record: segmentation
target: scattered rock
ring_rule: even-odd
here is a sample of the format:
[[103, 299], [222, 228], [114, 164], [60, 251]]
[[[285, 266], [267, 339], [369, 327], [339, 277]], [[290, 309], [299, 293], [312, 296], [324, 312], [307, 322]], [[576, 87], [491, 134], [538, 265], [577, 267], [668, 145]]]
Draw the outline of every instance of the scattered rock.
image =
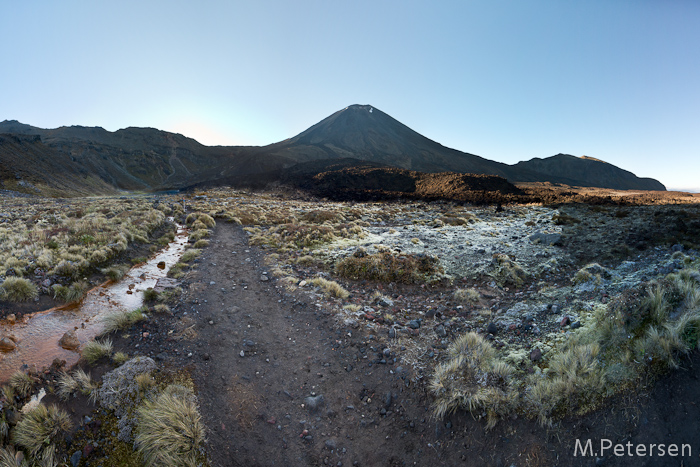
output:
[[390, 307], [394, 306], [394, 302], [393, 300], [389, 298], [384, 296], [381, 296], [376, 299], [376, 303], [381, 306], [386, 307]]
[[384, 400], [384, 407], [388, 409], [392, 404], [393, 400], [393, 396], [391, 392], [387, 392], [385, 395]]
[[442, 338], [447, 336], [447, 333], [443, 325], [439, 324], [441, 325], [436, 326], [434, 329], [437, 336]]
[[0, 340], [0, 351], [4, 352], [8, 352], [13, 351], [16, 347], [16, 345], [14, 341], [8, 337], [7, 336], [3, 336]]
[[75, 330], [68, 330], [62, 337], [59, 341], [59, 345], [63, 348], [67, 350], [77, 350], [80, 346], [80, 342], [75, 333]]
[[324, 406], [325, 402], [323, 395], [318, 395], [316, 396], [310, 396], [305, 398], [305, 404], [307, 409], [311, 412], [315, 412], [319, 409]]
[[571, 324], [571, 322], [569, 316], [565, 316], [561, 319], [560, 324], [561, 325], [559, 326], [564, 327]]
[[490, 334], [496, 335], [498, 331], [498, 328], [496, 324], [492, 322], [488, 324], [486, 328], [486, 332]]
[[538, 348], [534, 348], [530, 353], [530, 360], [533, 362], [538, 362], [542, 357], [542, 353], [540, 349]]
[[70, 459], [71, 464], [73, 467], [77, 467], [80, 463], [80, 461], [82, 457], [82, 451], [78, 451], [74, 452]]
[[415, 319], [410, 321], [409, 320], [408, 326], [412, 329], [419, 329], [421, 326], [422, 319]]
[[261, 275], [260, 277], [260, 281], [264, 282], [269, 281], [269, 277], [266, 275]]
[[337, 447], [337, 442], [333, 439], [327, 439], [324, 444], [327, 449], [331, 450], [335, 450]]
[[580, 321], [575, 321], [577, 322], [573, 322], [570, 327], [572, 328], [570, 329], [576, 329], [582, 327], [582, 325]]

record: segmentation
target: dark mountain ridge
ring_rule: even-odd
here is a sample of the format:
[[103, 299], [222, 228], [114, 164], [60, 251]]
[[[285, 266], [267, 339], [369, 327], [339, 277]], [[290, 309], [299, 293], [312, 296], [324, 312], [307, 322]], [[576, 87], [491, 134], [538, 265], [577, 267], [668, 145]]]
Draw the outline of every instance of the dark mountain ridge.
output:
[[[412, 130], [385, 113], [370, 105], [352, 105], [333, 114], [292, 138], [265, 146], [204, 146], [192, 138], [151, 128], [131, 127], [112, 132], [99, 127], [71, 126], [45, 130], [12, 120], [0, 122], [0, 132], [18, 135], [38, 135], [43, 146], [55, 152], [55, 160], [63, 162], [36, 172], [92, 174], [117, 189], [146, 190], [180, 189], [191, 186], [262, 181], [282, 181], [284, 174], [298, 164], [326, 160], [356, 160], [427, 173], [448, 172], [499, 175], [511, 182], [551, 182], [577, 186], [620, 189], [665, 190], [664, 186], [656, 180], [637, 177], [632, 173], [593, 158], [580, 158], [561, 154], [543, 159], [538, 158], [509, 165], [446, 147]], [[24, 169], [23, 164], [45, 164], [43, 159], [34, 160], [32, 150], [23, 158], [8, 158], [0, 144], [0, 159], [5, 167], [4, 177], [16, 177]]]

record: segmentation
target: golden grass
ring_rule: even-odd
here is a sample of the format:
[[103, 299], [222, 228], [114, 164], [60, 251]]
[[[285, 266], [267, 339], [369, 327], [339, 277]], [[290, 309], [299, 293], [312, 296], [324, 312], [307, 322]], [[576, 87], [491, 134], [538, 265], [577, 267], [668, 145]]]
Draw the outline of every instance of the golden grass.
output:
[[136, 427], [135, 447], [143, 459], [146, 465], [182, 467], [194, 467], [200, 465], [203, 461], [203, 445], [205, 438], [204, 428], [195, 398], [190, 389], [177, 385], [169, 385], [164, 392], [152, 400], [146, 400], [138, 410], [138, 423]]
[[309, 283], [318, 287], [324, 292], [324, 294], [330, 297], [344, 299], [349, 297], [350, 293], [339, 284], [337, 282], [328, 280], [320, 277], [317, 277], [310, 280]]
[[453, 295], [455, 302], [459, 303], [468, 304], [473, 304], [478, 303], [480, 296], [479, 292], [473, 288], [465, 289], [459, 289], [459, 288], [455, 290], [454, 295]]

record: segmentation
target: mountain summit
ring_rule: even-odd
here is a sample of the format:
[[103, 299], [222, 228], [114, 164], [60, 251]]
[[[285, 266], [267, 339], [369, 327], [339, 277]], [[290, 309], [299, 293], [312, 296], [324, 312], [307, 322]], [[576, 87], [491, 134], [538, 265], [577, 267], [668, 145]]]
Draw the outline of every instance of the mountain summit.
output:
[[500, 175], [512, 182], [552, 182], [570, 185], [622, 189], [665, 190], [664, 186], [654, 179], [640, 178], [625, 170], [591, 157], [580, 158], [561, 154], [543, 159], [537, 158], [511, 165], [486, 159], [479, 156], [446, 147], [418, 133], [372, 105], [352, 105], [329, 116], [293, 138], [265, 147], [267, 156], [293, 159], [298, 162], [321, 159], [353, 158], [421, 172], [453, 172]]
[[391, 166], [423, 172], [440, 172], [447, 171], [469, 173], [485, 173], [505, 176], [508, 165], [488, 160], [478, 156], [448, 148], [418, 133], [372, 105], [352, 105], [333, 114], [294, 137], [268, 147], [268, 154], [290, 157], [302, 161], [331, 158], [352, 158], [385, 164]]

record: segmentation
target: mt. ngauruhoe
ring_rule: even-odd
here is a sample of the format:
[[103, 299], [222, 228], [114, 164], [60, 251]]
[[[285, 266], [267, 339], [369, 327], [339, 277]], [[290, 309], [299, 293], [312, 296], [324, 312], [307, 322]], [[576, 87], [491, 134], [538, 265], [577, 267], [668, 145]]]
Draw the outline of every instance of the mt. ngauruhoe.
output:
[[423, 172], [453, 172], [500, 175], [512, 182], [550, 182], [578, 186], [620, 189], [665, 190], [664, 186], [654, 179], [640, 178], [629, 172], [593, 158], [581, 158], [561, 154], [543, 159], [537, 158], [512, 165], [497, 162], [446, 147], [417, 133], [380, 110], [369, 105], [352, 105], [331, 115], [298, 135], [280, 142], [261, 147], [239, 146], [205, 146], [190, 138], [150, 128], [128, 128], [112, 132], [96, 127], [73, 126], [54, 129], [41, 129], [13, 121], [0, 121], [0, 134], [11, 134], [0, 138], [0, 188], [31, 192], [35, 191], [82, 193], [87, 185], [100, 192], [113, 188], [147, 190], [177, 189], [200, 184], [222, 184], [257, 178], [272, 180], [296, 164], [313, 161], [343, 159], [353, 159]]

